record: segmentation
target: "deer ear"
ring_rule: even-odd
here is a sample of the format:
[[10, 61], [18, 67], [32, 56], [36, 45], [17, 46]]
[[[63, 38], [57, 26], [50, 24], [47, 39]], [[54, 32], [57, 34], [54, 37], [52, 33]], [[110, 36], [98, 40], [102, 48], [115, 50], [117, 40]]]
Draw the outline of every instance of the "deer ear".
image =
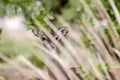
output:
[[62, 36], [66, 36], [68, 34], [68, 30], [67, 27], [61, 27], [63, 28], [59, 28], [59, 31], [64, 35]]
[[36, 37], [41, 38], [43, 37], [41, 36], [46, 36], [43, 31], [35, 32], [33, 29], [32, 31], [33, 33]]
[[37, 37], [38, 37], [38, 33], [33, 30], [32, 29], [33, 34]]

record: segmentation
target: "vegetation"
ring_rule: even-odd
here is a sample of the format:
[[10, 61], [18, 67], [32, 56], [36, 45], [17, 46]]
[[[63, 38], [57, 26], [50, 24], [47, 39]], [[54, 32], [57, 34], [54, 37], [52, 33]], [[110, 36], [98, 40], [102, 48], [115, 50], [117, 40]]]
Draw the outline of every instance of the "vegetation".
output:
[[[34, 31], [36, 34], [40, 32], [44, 32], [51, 40], [59, 50], [60, 55], [54, 54], [54, 52], [45, 48], [43, 41], [40, 39], [35, 40], [31, 42], [30, 40], [26, 42], [16, 42], [12, 40], [4, 38], [9, 36], [4, 35], [4, 30], [0, 27], [0, 80], [42, 80], [51, 80], [47, 74], [46, 70], [51, 71], [57, 80], [119, 80], [120, 76], [119, 77], [120, 69], [120, 17], [119, 12], [120, 14], [120, 4], [119, 0], [0, 0], [0, 16], [2, 20], [5, 16], [12, 17], [16, 15], [23, 15], [25, 19], [23, 22], [27, 27], [27, 31], [30, 30]], [[60, 42], [55, 40], [53, 36], [51, 36], [50, 31], [51, 29], [58, 33], [58, 28], [62, 27], [63, 26], [68, 27], [68, 35], [64, 37], [62, 36]], [[59, 65], [55, 63], [52, 59], [60, 63]], [[63, 70], [59, 68], [62, 66]], [[16, 71], [18, 75], [16, 76]]]

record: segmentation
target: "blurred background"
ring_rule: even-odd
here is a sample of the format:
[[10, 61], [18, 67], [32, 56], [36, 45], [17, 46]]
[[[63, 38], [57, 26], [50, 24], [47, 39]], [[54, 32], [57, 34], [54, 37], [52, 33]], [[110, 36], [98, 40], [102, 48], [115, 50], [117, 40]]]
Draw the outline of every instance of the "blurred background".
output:
[[[119, 80], [120, 78], [119, 74], [120, 72], [120, 0], [0, 0], [0, 80]], [[49, 37], [51, 41], [59, 50], [60, 55], [53, 54], [55, 53], [45, 48], [44, 43], [41, 39], [41, 36], [38, 37], [33, 34], [33, 29], [35, 33], [43, 32]], [[61, 37], [60, 41], [55, 40], [54, 37], [50, 36], [50, 31], [51, 29], [58, 33], [58, 28], [62, 27], [67, 27], [68, 31], [67, 36]], [[52, 63], [52, 60], [49, 60], [49, 56], [58, 61], [63, 68], [65, 72], [59, 72], [62, 71], [59, 67], [56, 63]], [[50, 77], [48, 73], [48, 67], [56, 78]], [[55, 69], [60, 69], [58, 71]]]

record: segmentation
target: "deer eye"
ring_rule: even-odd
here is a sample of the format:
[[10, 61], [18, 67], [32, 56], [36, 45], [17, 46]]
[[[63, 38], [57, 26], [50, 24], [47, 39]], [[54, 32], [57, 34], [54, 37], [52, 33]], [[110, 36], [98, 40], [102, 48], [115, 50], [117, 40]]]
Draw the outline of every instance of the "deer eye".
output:
[[43, 36], [41, 37], [42, 41], [48, 40], [47, 39], [47, 37], [45, 36]]
[[58, 40], [59, 38], [60, 37], [56, 36], [55, 39]]

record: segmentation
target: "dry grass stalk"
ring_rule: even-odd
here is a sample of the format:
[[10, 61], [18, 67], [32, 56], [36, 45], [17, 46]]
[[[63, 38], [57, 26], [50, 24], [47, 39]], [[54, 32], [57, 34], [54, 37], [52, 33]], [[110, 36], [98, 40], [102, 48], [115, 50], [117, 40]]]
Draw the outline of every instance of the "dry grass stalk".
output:
[[116, 19], [118, 22], [120, 26], [120, 13], [118, 11], [116, 6], [115, 5], [114, 1], [113, 0], [109, 0], [110, 3], [112, 8], [113, 8], [113, 10], [115, 14]]
[[[88, 5], [85, 0], [80, 0], [80, 1], [85, 9], [86, 13], [88, 13], [89, 18], [93, 19], [93, 21], [99, 23], [93, 27], [87, 19], [82, 20], [81, 23], [82, 24], [78, 24], [80, 28], [78, 29], [80, 29], [77, 33], [74, 29], [74, 28], [75, 27], [71, 28], [70, 24], [65, 21], [60, 15], [55, 15], [58, 21], [59, 22], [63, 25], [68, 27], [69, 32], [68, 39], [64, 38], [65, 37], [61, 35], [56, 27], [49, 19], [45, 18], [44, 20], [49, 27], [55, 31], [57, 35], [61, 38], [61, 40], [64, 44], [64, 46], [62, 45], [57, 41], [54, 38], [44, 27], [38, 20], [34, 19], [34, 23], [40, 28], [40, 30], [44, 32], [61, 52], [61, 55], [58, 55], [56, 51], [54, 50], [49, 50], [47, 49], [42, 45], [35, 42], [33, 45], [34, 46], [38, 48], [40, 50], [33, 49], [32, 46], [29, 50], [36, 56], [44, 62], [47, 67], [47, 69], [51, 71], [52, 77], [53, 75], [56, 79], [54, 80], [91, 80], [91, 75], [88, 73], [92, 73], [92, 79], [93, 80], [93, 78], [99, 80], [103, 80], [104, 78], [104, 76], [107, 80], [111, 80], [113, 79], [109, 71], [106, 67], [106, 63], [108, 63], [110, 68], [117, 66], [116, 61], [120, 61], [116, 58], [118, 57], [120, 57], [120, 51], [119, 53], [120, 46], [119, 48], [120, 42], [119, 36], [114, 25], [101, 1], [102, 0], [92, 0], [96, 6], [99, 13], [102, 19], [104, 19], [107, 23], [106, 25], [111, 37], [113, 42], [115, 46], [115, 48], [111, 45], [109, 40], [106, 35], [103, 28], [101, 27], [103, 26], [101, 22], [96, 18], [94, 13], [92, 11]], [[31, 71], [37, 73], [35, 74], [41, 76], [38, 78], [41, 78], [45, 80], [52, 80], [52, 78], [48, 76], [48, 74], [34, 65], [28, 60], [24, 57], [20, 57], [21, 61], [27, 65], [27, 67], [29, 67]], [[23, 75], [28, 76], [26, 73], [26, 72], [22, 67], [15, 63], [3, 54], [0, 54], [0, 58], [4, 60], [4, 61], [8, 63], [16, 69]], [[113, 4], [113, 0], [109, 0], [110, 3], [113, 9], [117, 20], [120, 26], [120, 16], [118, 11], [116, 8], [114, 2]], [[85, 45], [81, 38], [82, 36], [86, 36], [91, 41], [92, 45], [89, 46], [89, 47]], [[100, 64], [103, 71], [102, 73], [98, 68], [98, 67]], [[73, 43], [70, 39], [72, 39], [74, 40], [77, 45], [73, 45], [72, 43]], [[113, 74], [116, 79], [118, 76], [113, 70]], [[76, 70], [80, 73], [76, 74], [73, 70], [74, 69]], [[95, 31], [96, 26], [98, 26], [97, 29], [97, 31]], [[78, 76], [78, 75], [81, 77], [80, 79]], [[83, 71], [82, 69], [81, 66], [83, 67]], [[63, 56], [65, 56], [62, 58], [61, 56]], [[116, 53], [117, 55], [117, 57], [116, 57]]]

